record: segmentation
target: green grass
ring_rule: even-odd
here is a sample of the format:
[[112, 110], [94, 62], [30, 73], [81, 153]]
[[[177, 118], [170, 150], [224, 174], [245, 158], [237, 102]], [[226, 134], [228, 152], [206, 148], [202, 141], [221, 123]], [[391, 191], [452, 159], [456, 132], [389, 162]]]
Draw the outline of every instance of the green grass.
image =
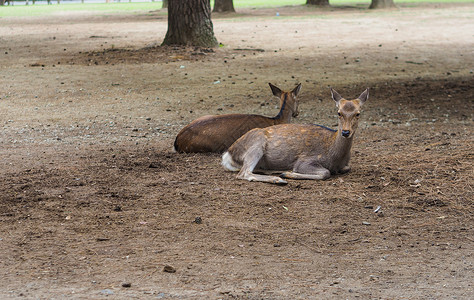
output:
[[[233, 0], [235, 9], [242, 8], [246, 8], [255, 7], [259, 8], [266, 7], [274, 7], [287, 6], [304, 5], [306, 2], [306, 0]], [[420, 3], [424, 2], [437, 3], [464, 3], [473, 2], [473, 0], [394, 0], [395, 4], [398, 3]], [[346, 5], [365, 4], [370, 4], [371, 0], [329, 0], [330, 5]], [[214, 1], [211, 0], [211, 6], [213, 6]]]
[[[31, 5], [31, 0], [29, 5], [0, 6], [0, 17], [17, 16], [41, 16], [48, 15], [60, 12], [73, 11], [93, 11], [107, 13], [145, 13], [154, 10], [161, 9], [163, 3], [159, 2], [130, 3], [126, 2], [118, 3], [99, 3], [72, 4], [64, 3], [58, 5], [56, 1], [52, 1], [53, 5]], [[240, 8], [254, 8], [274, 7], [304, 5], [307, 0], [234, 0], [234, 6], [237, 10]], [[410, 3], [431, 2], [442, 3], [473, 2], [473, 0], [395, 0], [395, 3]], [[331, 5], [335, 6], [342, 5], [370, 4], [370, 0], [329, 0]], [[213, 7], [214, 1], [211, 1], [211, 7]]]
[[108, 13], [119, 13], [142, 12], [148, 12], [148, 11], [161, 9], [162, 5], [161, 2], [133, 3], [102, 3], [68, 4], [55, 4], [58, 2], [52, 1], [53, 5], [32, 5], [30, 0], [30, 5], [26, 6], [24, 5], [4, 6], [0, 6], [0, 17], [15, 16], [41, 16], [48, 15], [60, 12], [83, 11], [94, 11]]

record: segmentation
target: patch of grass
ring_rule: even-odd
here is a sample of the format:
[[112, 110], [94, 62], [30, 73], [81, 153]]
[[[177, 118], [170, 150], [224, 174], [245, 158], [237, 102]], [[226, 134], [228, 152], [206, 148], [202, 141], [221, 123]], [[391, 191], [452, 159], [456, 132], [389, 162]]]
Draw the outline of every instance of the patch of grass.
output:
[[[84, 4], [62, 2], [59, 6], [54, 0], [52, 5], [41, 4], [37, 5], [28, 5], [0, 6], [0, 17], [17, 16], [40, 16], [49, 15], [62, 12], [81, 11], [89, 11], [109, 13], [144, 13], [162, 8], [162, 1], [153, 2], [115, 3], [102, 3], [88, 3], [84, 3]], [[240, 8], [264, 8], [288, 6], [301, 6], [305, 4], [307, 0], [234, 0], [234, 6], [237, 10]], [[414, 5], [425, 2], [438, 3], [469, 3], [473, 0], [395, 0], [395, 4], [400, 3], [413, 3]], [[329, 0], [329, 3], [334, 6], [348, 5], [355, 6], [368, 6], [372, 0]], [[214, 1], [211, 1], [211, 7], [214, 7]]]
[[[306, 4], [307, 0], [243, 0], [234, 0], [234, 8], [249, 8], [254, 7], [258, 8], [267, 7], [296, 6]], [[395, 4], [400, 3], [421, 3], [425, 2], [434, 3], [472, 3], [473, 0], [394, 0]], [[330, 5], [338, 6], [339, 5], [352, 5], [365, 4], [369, 5], [371, 2], [371, 0], [329, 0]], [[214, 1], [211, 1], [212, 8]]]
[[57, 4], [53, 0], [52, 5], [28, 5], [0, 6], [0, 17], [15, 16], [19, 17], [26, 16], [41, 16], [54, 14], [62, 12], [83, 11], [89, 11], [109, 13], [143, 13], [163, 8], [161, 2], [126, 3], [93, 3], [77, 4], [75, 3], [71, 4], [67, 3]]

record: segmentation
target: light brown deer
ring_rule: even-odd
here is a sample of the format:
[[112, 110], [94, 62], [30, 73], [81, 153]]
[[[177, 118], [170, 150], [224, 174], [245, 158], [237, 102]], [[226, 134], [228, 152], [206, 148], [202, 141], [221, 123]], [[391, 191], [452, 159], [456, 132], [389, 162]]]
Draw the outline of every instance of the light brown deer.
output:
[[273, 117], [267, 117], [259, 115], [243, 114], [210, 115], [201, 117], [195, 120], [182, 129], [178, 134], [174, 143], [174, 147], [177, 152], [214, 152], [221, 153], [228, 149], [235, 141], [250, 130], [256, 128], [262, 128], [279, 124], [289, 123], [292, 117], [296, 117], [299, 113], [298, 106], [298, 95], [301, 89], [301, 84], [299, 84], [290, 92], [286, 92], [269, 83], [273, 95], [280, 98], [280, 110], [277, 116]]
[[[279, 184], [285, 184], [288, 182], [281, 178], [322, 180], [329, 178], [333, 174], [342, 174], [350, 171], [349, 161], [351, 148], [355, 132], [358, 125], [361, 107], [369, 97], [369, 90], [367, 89], [355, 100], [347, 100], [341, 97], [336, 91], [331, 88], [332, 97], [338, 108], [338, 130], [334, 130], [318, 125], [309, 125], [287, 124], [252, 130], [236, 141], [223, 155], [222, 162], [223, 167], [230, 171], [239, 171], [238, 178], [253, 181], [258, 181]], [[282, 172], [280, 177], [271, 175], [255, 174], [254, 170], [261, 171], [267, 174]]]

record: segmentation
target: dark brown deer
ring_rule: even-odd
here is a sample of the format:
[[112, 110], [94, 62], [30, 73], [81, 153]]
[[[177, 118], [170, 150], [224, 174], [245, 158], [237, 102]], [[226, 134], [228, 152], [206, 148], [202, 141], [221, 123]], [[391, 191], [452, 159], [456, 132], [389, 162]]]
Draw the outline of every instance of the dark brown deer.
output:
[[239, 138], [250, 130], [256, 128], [262, 128], [279, 124], [289, 123], [292, 117], [296, 117], [299, 113], [298, 108], [298, 95], [301, 89], [301, 84], [299, 84], [290, 92], [281, 91], [279, 88], [269, 83], [273, 95], [280, 98], [280, 111], [276, 117], [267, 117], [259, 115], [247, 114], [238, 114], [210, 115], [201, 117], [195, 120], [182, 129], [178, 134], [174, 143], [174, 147], [177, 152], [185, 152], [189, 153], [196, 152], [213, 152], [222, 153]]
[[[222, 164], [228, 171], [239, 171], [238, 178], [253, 181], [258, 181], [279, 184], [288, 183], [282, 178], [299, 179], [310, 179], [321, 180], [329, 178], [333, 174], [342, 174], [350, 171], [349, 160], [354, 134], [358, 126], [361, 107], [368, 98], [369, 94], [368, 88], [355, 100], [347, 100], [341, 97], [336, 91], [331, 88], [332, 97], [338, 108], [338, 130], [334, 130], [318, 125], [307, 125], [289, 124], [273, 126], [265, 128], [251, 130], [235, 142], [223, 155]], [[254, 170], [261, 171], [269, 174], [274, 173], [281, 173], [280, 177], [271, 175], [253, 174]]]

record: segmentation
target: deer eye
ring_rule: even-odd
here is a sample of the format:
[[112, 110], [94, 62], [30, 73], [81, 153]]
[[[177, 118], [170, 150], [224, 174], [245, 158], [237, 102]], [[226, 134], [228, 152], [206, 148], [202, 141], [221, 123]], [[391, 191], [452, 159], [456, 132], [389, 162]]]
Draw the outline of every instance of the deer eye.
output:
[[359, 117], [360, 115], [360, 113], [358, 113], [357, 112], [356, 117]]
[[341, 117], [342, 117], [342, 114], [339, 112], [338, 111], [338, 116]]

